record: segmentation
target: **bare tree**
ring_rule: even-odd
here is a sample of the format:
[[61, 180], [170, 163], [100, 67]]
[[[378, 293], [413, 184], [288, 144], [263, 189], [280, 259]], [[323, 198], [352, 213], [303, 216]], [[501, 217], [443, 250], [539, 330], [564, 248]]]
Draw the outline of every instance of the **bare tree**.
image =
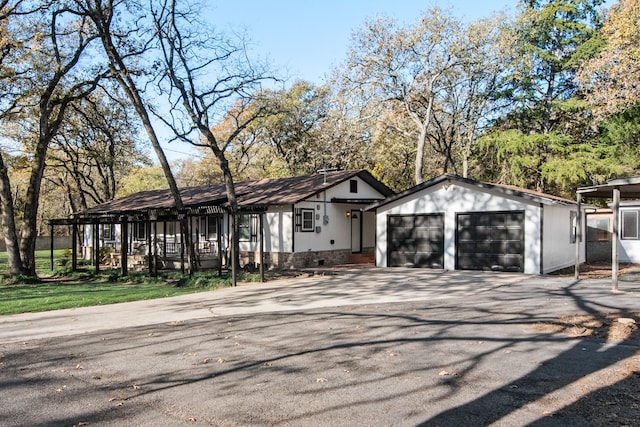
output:
[[[197, 146], [206, 147], [213, 152], [222, 171], [232, 222], [232, 279], [235, 285], [238, 254], [237, 223], [238, 207], [233, 178], [225, 152], [237, 137], [253, 122], [271, 112], [257, 101], [263, 82], [271, 78], [262, 66], [252, 63], [248, 58], [246, 45], [241, 41], [236, 44], [218, 34], [213, 33], [198, 20], [199, 11], [191, 9], [189, 5], [179, 7], [175, 0], [163, 0], [158, 6], [151, 5], [153, 17], [162, 55], [162, 62], [159, 84], [160, 89], [169, 97], [171, 105], [169, 120], [159, 115], [174, 132], [177, 138]], [[224, 118], [232, 123], [230, 131], [218, 136], [212, 131], [214, 124]]]
[[423, 182], [423, 166], [426, 144], [436, 102], [449, 88], [447, 80], [443, 78], [444, 74], [459, 64], [460, 58], [458, 54], [460, 47], [457, 43], [462, 24], [440, 9], [432, 8], [413, 26], [405, 28], [398, 28], [395, 23], [387, 18], [381, 18], [373, 22], [368, 22], [363, 30], [356, 33], [347, 66], [345, 87], [365, 102], [400, 103], [415, 126], [417, 133], [415, 164], [415, 183]]
[[[139, 4], [126, 0], [74, 0], [77, 13], [90, 19], [94, 25], [108, 59], [110, 71], [133, 106], [140, 119], [164, 173], [177, 210], [184, 211], [184, 205], [175, 179], [151, 119], [149, 111], [135, 77], [143, 74], [143, 70], [135, 67], [135, 61], [141, 60], [141, 56], [145, 54], [149, 55], [149, 48], [154, 39], [153, 35], [147, 37], [149, 28], [141, 26], [141, 17], [135, 17], [127, 22], [128, 26], [121, 28], [116, 24], [118, 13], [126, 15], [139, 8]], [[184, 236], [190, 273], [195, 270], [196, 263], [194, 251], [188, 226], [188, 220], [186, 216], [180, 221], [182, 235]]]

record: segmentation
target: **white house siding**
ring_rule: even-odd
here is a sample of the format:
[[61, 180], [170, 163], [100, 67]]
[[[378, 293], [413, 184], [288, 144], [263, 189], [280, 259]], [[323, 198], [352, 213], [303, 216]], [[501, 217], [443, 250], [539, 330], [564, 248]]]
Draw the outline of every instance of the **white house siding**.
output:
[[456, 232], [456, 213], [485, 212], [523, 211], [525, 215], [525, 249], [524, 272], [528, 274], [539, 274], [541, 257], [540, 228], [542, 209], [537, 203], [528, 202], [521, 198], [508, 196], [496, 191], [484, 190], [480, 191], [476, 186], [460, 183], [445, 181], [378, 208], [376, 226], [377, 241], [376, 246], [376, 266], [387, 267], [387, 221], [389, 215], [432, 214], [444, 213], [444, 268], [448, 270], [455, 270], [456, 252], [455, 244]]
[[[632, 203], [626, 202], [629, 206], [620, 208], [618, 225], [619, 245], [619, 262], [624, 263], [640, 263], [640, 235], [636, 238], [631, 238], [623, 237], [624, 228], [623, 221], [623, 212], [628, 211], [640, 211], [640, 206]], [[638, 215], [640, 218], [640, 213]]]
[[[352, 193], [349, 179], [294, 205], [270, 206], [264, 218], [264, 251], [271, 256], [270, 264], [276, 265], [301, 267], [317, 265], [321, 263], [327, 264], [346, 263], [352, 250], [351, 218], [346, 214], [356, 210], [361, 211], [362, 231], [362, 251], [371, 251], [375, 246], [375, 213], [362, 211], [366, 205], [347, 203], [332, 200], [363, 199], [382, 199], [382, 195], [358, 177], [353, 177], [357, 182], [357, 193]], [[314, 212], [313, 231], [295, 231], [295, 209], [308, 209]], [[240, 242], [240, 251], [247, 254], [248, 259], [255, 259], [249, 254], [259, 252], [259, 236], [257, 241], [249, 242]]]
[[[543, 273], [547, 273], [571, 266], [575, 264], [575, 259], [576, 243], [572, 243], [572, 211], [575, 215], [578, 209], [574, 206], [556, 206], [548, 205], [544, 207], [543, 230]], [[585, 238], [583, 233], [581, 248], [581, 261], [584, 261], [585, 252], [584, 247]], [[584, 229], [585, 220], [583, 216], [582, 224]]]
[[[312, 209], [316, 212], [315, 219], [315, 226], [320, 227], [319, 231], [309, 232], [296, 232], [295, 239], [295, 252], [318, 251], [351, 251], [352, 246], [351, 237], [351, 220], [347, 213], [353, 210], [362, 210], [365, 206], [357, 204], [341, 203], [332, 202], [333, 199], [379, 199], [383, 196], [361, 179], [354, 177], [357, 182], [357, 193], [351, 193], [349, 180], [330, 188], [326, 191], [319, 193], [303, 202], [296, 204], [296, 208]], [[362, 237], [362, 248], [373, 248], [375, 244], [375, 214], [368, 213], [361, 216], [363, 222]]]

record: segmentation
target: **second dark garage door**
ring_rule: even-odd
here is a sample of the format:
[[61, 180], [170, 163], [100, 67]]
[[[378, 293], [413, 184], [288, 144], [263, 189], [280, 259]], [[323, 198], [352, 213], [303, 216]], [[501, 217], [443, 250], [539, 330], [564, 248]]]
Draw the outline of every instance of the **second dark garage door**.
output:
[[388, 217], [388, 234], [389, 238], [388, 255], [388, 266], [393, 267], [404, 267], [443, 268], [444, 262], [444, 218], [442, 214], [424, 214], [422, 215], [393, 215]]
[[486, 212], [457, 214], [456, 251], [456, 269], [524, 272], [524, 212]]

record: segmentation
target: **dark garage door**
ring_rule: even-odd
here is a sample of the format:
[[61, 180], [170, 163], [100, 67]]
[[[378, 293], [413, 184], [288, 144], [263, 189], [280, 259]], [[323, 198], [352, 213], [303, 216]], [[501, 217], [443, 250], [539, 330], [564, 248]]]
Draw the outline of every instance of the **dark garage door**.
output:
[[393, 215], [388, 217], [388, 234], [389, 238], [388, 253], [388, 266], [393, 267], [411, 267], [434, 268], [443, 268], [444, 254], [444, 218], [442, 214], [423, 215]]
[[456, 252], [456, 268], [470, 270], [486, 270], [524, 272], [524, 212], [482, 212], [480, 213], [466, 213], [457, 215]]

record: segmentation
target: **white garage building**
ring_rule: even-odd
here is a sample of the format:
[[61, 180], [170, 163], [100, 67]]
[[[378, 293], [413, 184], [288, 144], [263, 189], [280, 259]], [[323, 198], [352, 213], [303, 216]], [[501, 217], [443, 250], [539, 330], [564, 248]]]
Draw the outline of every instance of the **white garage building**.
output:
[[[415, 267], [454, 270], [484, 270], [521, 272], [529, 274], [542, 274], [575, 265], [576, 247], [575, 247], [577, 204], [573, 201], [516, 187], [484, 183], [449, 174], [445, 174], [370, 206], [376, 213], [376, 265], [382, 267]], [[584, 261], [584, 242], [580, 242], [580, 258]]]

